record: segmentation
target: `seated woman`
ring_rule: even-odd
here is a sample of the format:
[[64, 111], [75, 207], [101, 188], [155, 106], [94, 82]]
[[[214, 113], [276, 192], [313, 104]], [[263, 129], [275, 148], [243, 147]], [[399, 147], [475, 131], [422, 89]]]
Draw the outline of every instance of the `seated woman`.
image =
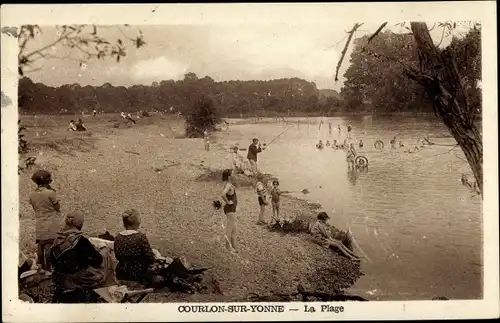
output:
[[318, 220], [313, 224], [310, 230], [311, 233], [314, 237], [317, 243], [327, 248], [337, 248], [341, 253], [347, 257], [352, 260], [360, 260], [341, 240], [340, 230], [335, 235], [326, 221], [330, 218], [326, 212], [320, 212], [317, 217]]
[[88, 303], [96, 301], [96, 297], [92, 290], [101, 286], [104, 280], [104, 273], [99, 268], [103, 260], [102, 256], [93, 246], [88, 239], [84, 237], [81, 231], [84, 221], [83, 213], [79, 212], [75, 212], [66, 216], [64, 228], [57, 235], [51, 249], [51, 259], [53, 266], [53, 279], [56, 289], [54, 294], [53, 303]]
[[140, 226], [140, 215], [138, 211], [134, 209], [129, 209], [124, 212], [122, 216], [123, 223], [125, 230], [117, 234], [114, 241], [115, 255], [118, 262], [116, 270], [117, 279], [138, 282], [147, 286], [151, 281], [151, 277], [148, 273], [148, 269], [156, 260], [153, 250], [145, 234], [137, 231]]

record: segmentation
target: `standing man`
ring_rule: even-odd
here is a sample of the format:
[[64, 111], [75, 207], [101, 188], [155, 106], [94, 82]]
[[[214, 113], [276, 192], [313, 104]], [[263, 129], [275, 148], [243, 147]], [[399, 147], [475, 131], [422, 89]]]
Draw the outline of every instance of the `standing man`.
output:
[[257, 166], [257, 154], [263, 151], [257, 138], [254, 138], [251, 145], [249, 146], [248, 150], [247, 159], [249, 160], [252, 170], [253, 174], [256, 175], [258, 171]]
[[329, 134], [330, 136], [332, 133], [332, 124], [331, 120], [328, 120]]

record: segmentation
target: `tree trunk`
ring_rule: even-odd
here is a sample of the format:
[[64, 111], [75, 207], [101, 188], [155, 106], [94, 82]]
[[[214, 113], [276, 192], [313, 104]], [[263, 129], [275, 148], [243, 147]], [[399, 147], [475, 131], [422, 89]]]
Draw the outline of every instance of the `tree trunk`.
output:
[[475, 113], [468, 103], [461, 77], [458, 72], [457, 65], [452, 52], [448, 50], [440, 51], [433, 43], [426, 24], [422, 22], [411, 22], [411, 29], [419, 50], [420, 62], [420, 71], [407, 70], [406, 74], [424, 87], [429, 96], [433, 99], [435, 111], [449, 130], [464, 153], [475, 177], [480, 194], [483, 195], [483, 162], [482, 135], [474, 123]]

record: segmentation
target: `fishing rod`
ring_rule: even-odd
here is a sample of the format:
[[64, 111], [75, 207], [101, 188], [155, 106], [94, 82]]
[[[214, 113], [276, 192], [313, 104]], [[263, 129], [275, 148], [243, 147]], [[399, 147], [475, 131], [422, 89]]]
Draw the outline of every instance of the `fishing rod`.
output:
[[294, 126], [289, 126], [289, 127], [279, 134], [270, 142], [266, 145], [266, 148], [276, 140], [283, 134], [287, 131], [293, 127]]

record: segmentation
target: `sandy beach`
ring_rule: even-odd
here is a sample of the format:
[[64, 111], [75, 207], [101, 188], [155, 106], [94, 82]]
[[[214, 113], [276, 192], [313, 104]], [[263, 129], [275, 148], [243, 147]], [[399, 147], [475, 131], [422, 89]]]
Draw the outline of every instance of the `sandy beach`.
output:
[[[227, 167], [228, 143], [216, 139], [209, 152], [204, 150], [202, 139], [182, 139], [183, 123], [179, 118], [157, 116], [138, 120], [138, 124], [128, 128], [112, 127], [119, 120], [119, 116], [86, 117], [87, 133], [65, 132], [70, 117], [44, 116], [22, 118], [22, 123], [29, 126], [26, 138], [34, 150], [22, 157], [37, 156], [36, 166], [20, 174], [20, 248], [31, 252], [35, 249], [33, 212], [28, 202], [28, 196], [35, 187], [30, 178], [34, 170], [43, 168], [53, 172], [54, 185], [61, 202], [63, 213], [76, 210], [83, 210], [87, 215], [83, 231], [91, 237], [108, 231], [113, 235], [122, 230], [121, 214], [126, 208], [135, 207], [142, 215], [141, 229], [146, 233], [152, 246], [167, 256], [185, 256], [190, 263], [210, 268], [210, 274], [217, 279], [224, 295], [184, 294], [158, 293], [147, 297], [146, 301], [243, 301], [249, 293], [266, 294], [273, 292], [293, 293], [299, 283], [309, 290], [320, 289], [330, 291], [351, 285], [351, 278], [360, 276], [358, 269], [346, 274], [344, 268], [352, 268], [350, 261], [316, 245], [304, 234], [285, 234], [269, 231], [266, 227], [257, 225], [258, 208], [257, 197], [252, 187], [238, 187], [238, 241], [240, 252], [235, 256], [224, 249], [224, 213], [213, 210], [212, 201], [220, 198], [222, 183], [218, 180], [199, 180], [203, 176]], [[306, 202], [285, 196], [282, 199], [282, 210], [289, 216], [305, 215], [315, 216], [318, 211]], [[271, 210], [267, 209], [266, 219], [270, 218]]]

